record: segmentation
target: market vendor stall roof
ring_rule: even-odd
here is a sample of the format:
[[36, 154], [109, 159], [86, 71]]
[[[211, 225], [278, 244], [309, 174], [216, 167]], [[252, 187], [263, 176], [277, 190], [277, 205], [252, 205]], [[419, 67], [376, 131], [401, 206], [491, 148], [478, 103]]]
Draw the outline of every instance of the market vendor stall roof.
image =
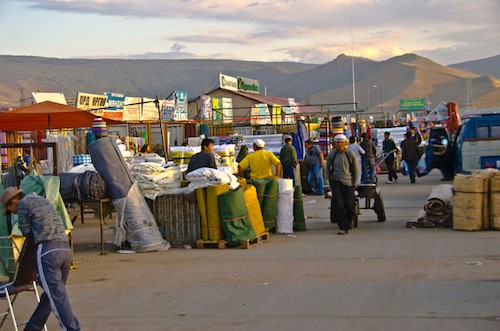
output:
[[[84, 110], [62, 104], [48, 101], [43, 102], [12, 110], [4, 113], [0, 113], [0, 130], [9, 131], [30, 131], [50, 129], [76, 128], [85, 127], [91, 127], [96, 116]], [[123, 124], [123, 122], [105, 119], [107, 125], [114, 125]]]

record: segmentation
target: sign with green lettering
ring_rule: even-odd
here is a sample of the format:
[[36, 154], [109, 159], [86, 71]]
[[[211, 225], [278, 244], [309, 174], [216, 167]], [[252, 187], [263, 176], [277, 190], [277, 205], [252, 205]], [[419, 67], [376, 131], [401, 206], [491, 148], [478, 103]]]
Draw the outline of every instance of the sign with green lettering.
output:
[[409, 111], [414, 110], [421, 110], [425, 109], [425, 98], [414, 98], [412, 99], [400, 99], [400, 105], [399, 109], [401, 110], [405, 110]]

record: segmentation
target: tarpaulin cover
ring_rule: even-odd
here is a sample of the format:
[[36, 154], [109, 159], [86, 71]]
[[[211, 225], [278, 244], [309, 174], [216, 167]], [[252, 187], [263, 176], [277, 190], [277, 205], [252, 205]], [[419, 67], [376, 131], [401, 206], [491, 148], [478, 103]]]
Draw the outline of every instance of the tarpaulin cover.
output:
[[[94, 119], [98, 117], [85, 110], [49, 101], [46, 101], [34, 104], [2, 113], [0, 113], [0, 130], [9, 131], [31, 131], [51, 129], [76, 128], [92, 127]], [[106, 119], [107, 125], [112, 125], [123, 124], [123, 122]]]
[[73, 226], [63, 200], [59, 192], [60, 180], [57, 176], [43, 176], [36, 175], [33, 171], [29, 175], [24, 178], [20, 185], [20, 189], [22, 189], [26, 195], [33, 192], [40, 196], [44, 197], [52, 203], [56, 209], [64, 224], [66, 230], [72, 230]]
[[209, 240], [208, 230], [208, 226], [207, 203], [207, 197], [206, 188], [198, 188], [194, 191], [196, 192], [196, 197], [200, 216], [200, 220], [201, 236], [203, 240]]
[[276, 229], [276, 233], [281, 234], [289, 234], [293, 233], [293, 218], [294, 190], [289, 190], [285, 191], [279, 193], [278, 208], [277, 214]]
[[294, 224], [294, 231], [306, 231], [306, 227], [304, 209], [303, 203], [302, 188], [300, 185], [296, 185], [294, 189], [294, 204], [293, 208]]
[[279, 193], [279, 189], [277, 180], [273, 178], [265, 178], [261, 179], [248, 180], [248, 183], [254, 185], [257, 191], [258, 198], [261, 209], [263, 216], [264, 224], [267, 229], [274, 229], [276, 225], [277, 208], [278, 204]]
[[207, 207], [207, 212], [208, 234], [209, 239], [214, 241], [224, 239], [224, 234], [222, 230], [221, 219], [219, 204], [218, 196], [228, 191], [230, 186], [227, 184], [221, 184], [223, 185], [211, 186], [206, 187], [207, 197], [206, 203]]
[[126, 197], [130, 188], [135, 181], [129, 169], [128, 165], [124, 159], [116, 143], [111, 138], [107, 137], [108, 138], [101, 138], [88, 145], [88, 150], [95, 168], [99, 174], [103, 177], [109, 191], [110, 196], [112, 200], [120, 199]]
[[237, 190], [231, 191], [222, 194], [218, 196], [222, 225], [226, 237], [227, 243], [231, 246], [237, 245], [246, 240], [252, 240], [256, 238], [256, 234], [248, 217], [248, 211], [246, 206], [244, 194], [242, 189], [238, 188]]
[[256, 188], [252, 185], [245, 185], [246, 187], [244, 190], [243, 188], [245, 201], [251, 223], [254, 230], [257, 235], [260, 235], [266, 231], [263, 220], [262, 213], [258, 200]]

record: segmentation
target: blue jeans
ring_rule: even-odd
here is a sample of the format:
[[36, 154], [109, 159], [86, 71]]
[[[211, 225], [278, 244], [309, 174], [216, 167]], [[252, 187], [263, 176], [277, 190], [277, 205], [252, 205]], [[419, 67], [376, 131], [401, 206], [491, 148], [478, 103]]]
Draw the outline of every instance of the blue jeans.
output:
[[362, 157], [361, 162], [362, 160], [362, 175], [361, 182], [365, 182], [369, 181], [374, 182], [375, 180], [375, 174], [374, 169], [375, 165], [374, 158], [368, 157]]
[[323, 195], [324, 194], [322, 169], [320, 164], [315, 164], [309, 167], [308, 181], [311, 188], [313, 194], [319, 195]]
[[25, 330], [42, 330], [52, 310], [63, 330], [80, 330], [80, 325], [71, 308], [65, 287], [71, 264], [72, 252], [67, 241], [49, 241], [38, 244], [36, 258], [36, 268], [38, 281], [45, 291], [41, 296], [40, 301], [35, 311], [26, 325]]
[[283, 178], [288, 179], [292, 179], [293, 181], [293, 185], [295, 188], [295, 167], [294, 167], [291, 165], [287, 164], [283, 164]]

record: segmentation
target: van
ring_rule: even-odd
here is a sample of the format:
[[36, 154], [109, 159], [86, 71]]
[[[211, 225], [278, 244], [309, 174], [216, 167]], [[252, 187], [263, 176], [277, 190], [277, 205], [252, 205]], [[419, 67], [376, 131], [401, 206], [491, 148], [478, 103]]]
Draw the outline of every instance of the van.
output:
[[452, 180], [454, 173], [465, 173], [486, 168], [493, 168], [500, 169], [500, 114], [488, 114], [473, 116], [463, 119], [463, 123], [459, 128], [456, 134], [452, 138], [444, 127], [437, 127], [431, 128], [428, 145], [426, 149], [426, 154], [427, 172], [435, 168], [440, 169], [445, 180]]

